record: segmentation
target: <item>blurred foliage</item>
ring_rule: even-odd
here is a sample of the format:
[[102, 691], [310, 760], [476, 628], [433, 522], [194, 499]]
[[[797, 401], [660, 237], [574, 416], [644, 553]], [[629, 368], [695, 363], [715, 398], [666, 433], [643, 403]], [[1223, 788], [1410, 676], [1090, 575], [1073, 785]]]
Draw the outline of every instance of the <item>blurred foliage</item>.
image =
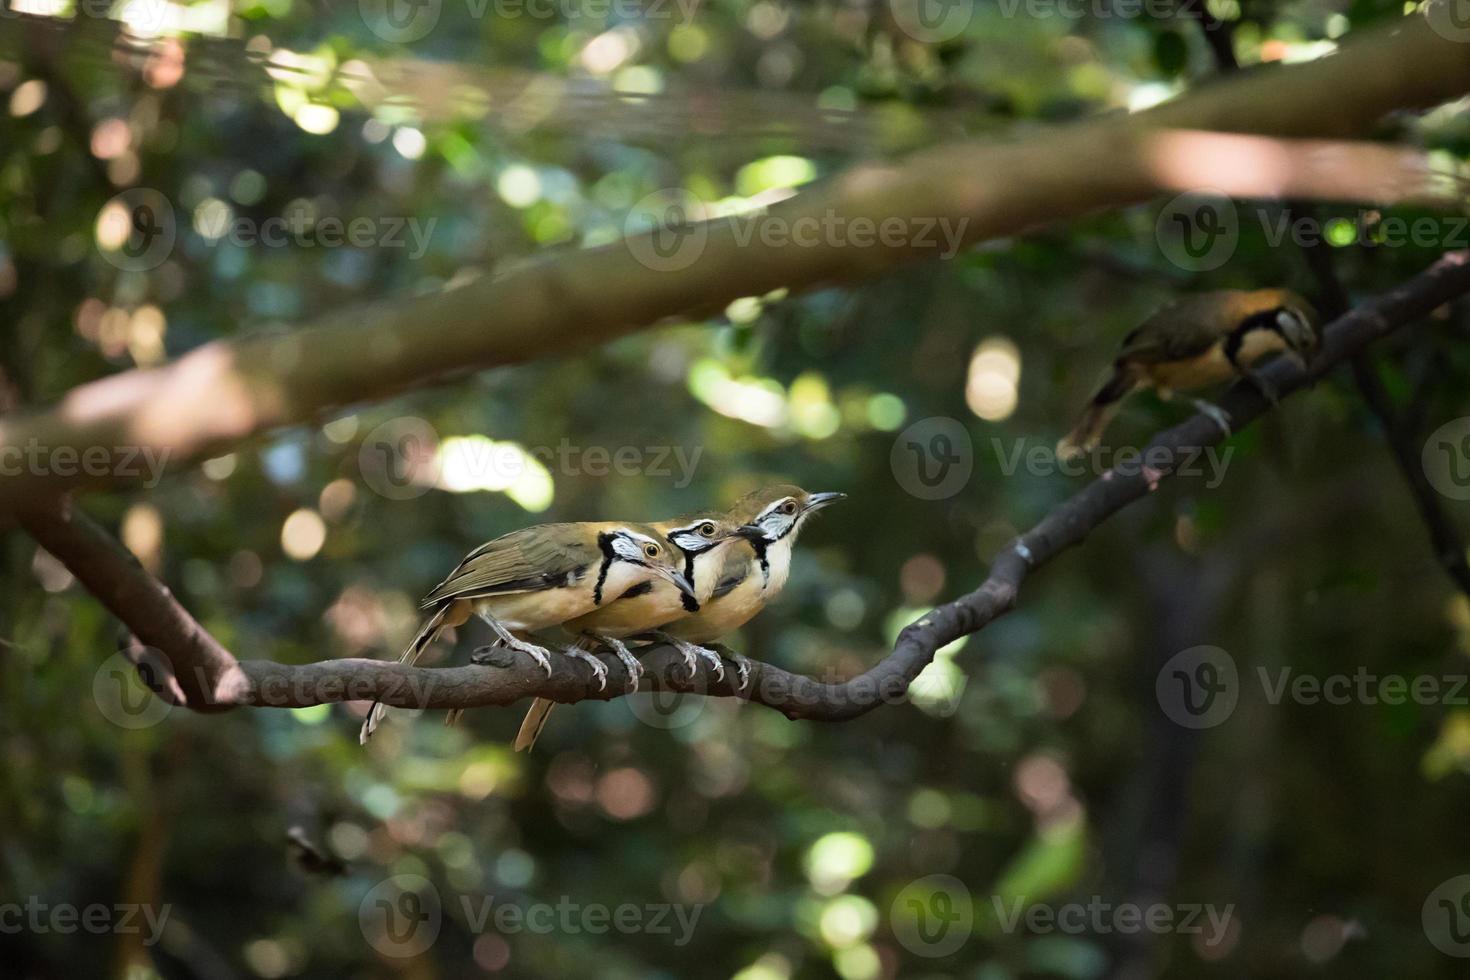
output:
[[[365, 705], [167, 716], [139, 729], [114, 724], [116, 623], [23, 535], [5, 536], [0, 659], [0, 903], [144, 903], [170, 912], [156, 946], [136, 934], [0, 929], [0, 974], [22, 977], [436, 976], [874, 978], [1452, 976], [1459, 967], [1425, 939], [1420, 909], [1439, 882], [1466, 869], [1470, 713], [1463, 704], [1271, 704], [1255, 673], [1464, 675], [1470, 611], [1432, 562], [1406, 493], [1351, 387], [1334, 380], [1231, 441], [1225, 481], [1173, 479], [1031, 582], [1017, 611], [940, 656], [914, 699], [845, 724], [798, 723], [734, 702], [624, 700], [560, 710], [530, 756], [508, 751], [520, 709], [472, 711], [458, 730], [399, 711], [365, 750], [354, 738]], [[616, 240], [646, 195], [673, 186], [734, 207], [942, 138], [1151, 104], [1212, 77], [1210, 51], [1191, 19], [1117, 16], [1109, 5], [979, 4], [957, 37], [915, 41], [894, 6], [839, 3], [429, 3], [438, 24], [407, 46], [382, 37], [381, 5], [222, 0], [185, 6], [138, 2], [131, 17], [163, 17], [177, 39], [131, 54], [105, 19], [6, 17], [0, 28], [0, 367], [20, 402], [48, 403], [80, 383], [250, 331], [273, 331], [378, 297], [407, 296], [540, 251]], [[540, 519], [659, 518], [714, 504], [775, 478], [852, 495], [806, 532], [786, 594], [729, 645], [792, 670], [847, 677], [881, 658], [904, 623], [982, 580], [990, 554], [1081, 485], [1079, 479], [1007, 465], [1016, 448], [1049, 447], [1071, 419], [1121, 335], [1161, 301], [1184, 289], [1282, 284], [1312, 291], [1300, 250], [1272, 238], [1277, 205], [1242, 202], [1240, 246], [1222, 269], [1184, 273], [1159, 253], [1156, 202], [918, 264], [849, 290], [746, 298], [706, 323], [669, 324], [592, 352], [481, 374], [280, 433], [143, 491], [85, 498], [218, 638], [244, 658], [395, 657], [416, 626], [416, 600], [476, 542]], [[486, 437], [538, 462], [498, 482], [452, 472], [407, 500], [378, 494], [362, 470], [380, 425], [420, 417], [441, 437]], [[1400, 3], [1231, 3], [1210, 6], [1233, 21], [1243, 64], [1321, 56], [1343, 35], [1402, 15]], [[1446, 315], [1400, 335], [1376, 351], [1392, 389], [1426, 431], [1462, 412], [1470, 362], [1464, 320]], [[1212, 946], [1197, 934], [1006, 928], [1016, 902], [1231, 906], [1235, 925]], [[1230, 651], [1245, 683], [1235, 715], [1213, 730], [1176, 727], [1160, 712], [1153, 681], [1168, 657], [1204, 642]], [[961, 419], [974, 444], [974, 474], [962, 494], [932, 503], [906, 493], [889, 462], [897, 431], [934, 415]], [[672, 904], [699, 915], [691, 934], [496, 927], [483, 902], [516, 908]], [[146, 186], [170, 202], [179, 234], [166, 262], [129, 271], [100, 245], [113, 195]], [[443, 921], [435, 943], [414, 958], [385, 955], [366, 926], [393, 876], [420, 876]], [[1355, 297], [1388, 289], [1433, 261], [1441, 243], [1372, 248], [1343, 243], [1332, 255]], [[974, 930], [943, 956], [912, 937], [945, 888], [931, 874], [962, 882]], [[1463, 105], [1393, 122], [1391, 134], [1451, 157], [1470, 151]], [[317, 235], [325, 219], [427, 228], [424, 243], [325, 246]], [[1117, 439], [1137, 444], [1184, 409], [1139, 398], [1116, 423]], [[275, 219], [298, 231], [273, 247], [228, 232]], [[291, 828], [345, 874], [308, 873]], [[596, 462], [628, 446], [634, 473]]]

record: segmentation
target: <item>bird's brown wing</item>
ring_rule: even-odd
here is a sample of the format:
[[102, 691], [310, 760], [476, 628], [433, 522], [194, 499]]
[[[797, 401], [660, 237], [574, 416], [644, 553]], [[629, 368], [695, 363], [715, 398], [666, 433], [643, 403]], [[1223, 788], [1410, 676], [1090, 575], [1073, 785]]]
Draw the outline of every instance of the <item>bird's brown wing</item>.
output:
[[583, 530], [572, 524], [548, 524], [513, 532], [488, 542], [469, 554], [454, 571], [425, 598], [423, 605], [429, 607], [451, 599], [534, 591], [564, 585], [601, 558], [597, 546]]
[[1229, 334], [1235, 323], [1236, 304], [1231, 293], [1196, 293], [1178, 299], [1161, 308], [1125, 337], [1116, 360], [1145, 364], [1185, 360], [1202, 354]]
[[755, 565], [754, 555], [748, 546], [740, 547], [727, 547], [723, 562], [717, 571], [716, 584], [710, 599], [718, 599], [732, 591], [750, 575]]

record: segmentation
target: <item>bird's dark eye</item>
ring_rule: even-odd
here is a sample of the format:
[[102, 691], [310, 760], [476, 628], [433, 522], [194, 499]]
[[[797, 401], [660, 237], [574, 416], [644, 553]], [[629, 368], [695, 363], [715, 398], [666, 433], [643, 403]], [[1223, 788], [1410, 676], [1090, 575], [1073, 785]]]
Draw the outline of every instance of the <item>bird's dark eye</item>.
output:
[[653, 544], [649, 544], [645, 546], [644, 551], [647, 556], [651, 558], [656, 557], [659, 553], [659, 549], [657, 545]]
[[787, 501], [781, 508], [782, 512], [789, 515], [796, 513], [797, 507], [796, 503], [793, 501]]
[[704, 523], [699, 529], [700, 534], [706, 537], [712, 537], [716, 529], [712, 523]]

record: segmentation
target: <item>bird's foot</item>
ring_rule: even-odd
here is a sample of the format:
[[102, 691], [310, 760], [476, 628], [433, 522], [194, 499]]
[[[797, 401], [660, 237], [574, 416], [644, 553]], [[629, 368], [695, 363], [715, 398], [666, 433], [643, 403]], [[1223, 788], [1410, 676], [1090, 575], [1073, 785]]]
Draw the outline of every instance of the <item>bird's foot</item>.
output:
[[702, 659], [714, 669], [717, 681], [724, 679], [724, 665], [718, 654], [709, 649], [663, 632], [654, 634], [660, 639], [674, 646], [684, 659], [686, 669], [691, 679], [695, 673], [697, 660]]
[[752, 663], [748, 658], [734, 651], [729, 651], [728, 656], [735, 666], [739, 682], [738, 690], [745, 691], [749, 684]]
[[593, 635], [595, 639], [612, 649], [629, 673], [628, 690], [637, 689], [638, 681], [646, 669], [633, 654], [627, 645], [620, 638]]
[[579, 660], [590, 665], [593, 669], [599, 690], [605, 689], [608, 670], [607, 666], [600, 659], [577, 645], [573, 645], [562, 652], [569, 657]]
[[1198, 411], [1209, 418], [1221, 429], [1225, 437], [1229, 438], [1232, 434], [1230, 416], [1224, 409], [1204, 399], [1193, 399], [1193, 405]]
[[[512, 637], [502, 637], [499, 645], [530, 655], [546, 673], [549, 678], [552, 674], [550, 655], [551, 651], [545, 647]], [[495, 645], [478, 648], [470, 657], [472, 663], [489, 666], [505, 666], [496, 662]]]

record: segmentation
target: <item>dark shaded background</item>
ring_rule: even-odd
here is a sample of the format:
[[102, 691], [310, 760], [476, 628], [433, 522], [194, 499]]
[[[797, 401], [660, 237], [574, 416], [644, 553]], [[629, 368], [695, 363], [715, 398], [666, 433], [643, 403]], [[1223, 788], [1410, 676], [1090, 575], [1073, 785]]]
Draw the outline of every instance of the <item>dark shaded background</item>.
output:
[[[873, 978], [1459, 976], [1464, 968], [1432, 943], [1421, 918], [1433, 890], [1466, 870], [1470, 694], [1446, 679], [1428, 704], [1273, 702], [1259, 674], [1463, 676], [1470, 610], [1435, 563], [1376, 426], [1344, 376], [1232, 439], [1224, 485], [1173, 479], [1029, 583], [1019, 610], [939, 658], [914, 699], [845, 724], [799, 723], [735, 702], [585, 704], [558, 711], [532, 756], [508, 751], [519, 709], [470, 711], [459, 730], [397, 712], [366, 750], [355, 743], [364, 704], [198, 716], [121, 696], [116, 624], [25, 536], [4, 536], [0, 641], [0, 907], [141, 903], [168, 916], [161, 935], [0, 927], [0, 974], [19, 977], [466, 976]], [[615, 240], [645, 195], [674, 186], [730, 205], [956, 135], [1146, 104], [1209, 80], [1216, 68], [1193, 19], [978, 5], [957, 37], [925, 43], [888, 6], [711, 2], [686, 24], [676, 7], [563, 5], [544, 16], [444, 1], [432, 31], [404, 48], [373, 32], [373, 5], [271, 2], [189, 6], [183, 74], [165, 46], [135, 71], [107, 20], [6, 17], [0, 37], [0, 354], [9, 405], [48, 402], [79, 383], [251, 330], [272, 330], [375, 297], [406, 295], [541, 249]], [[707, 323], [672, 324], [588, 354], [490, 372], [279, 434], [144, 492], [86, 498], [207, 627], [242, 658], [395, 657], [416, 626], [415, 601], [477, 542], [537, 520], [671, 517], [778, 479], [851, 494], [806, 531], [786, 594], [730, 645], [790, 669], [845, 677], [874, 662], [923, 608], [975, 586], [994, 550], [1081, 484], [1081, 478], [1005, 465], [1017, 447], [1049, 447], [1066, 427], [1124, 332], [1174, 292], [1223, 286], [1314, 285], [1298, 247], [1270, 240], [1278, 205], [1240, 202], [1240, 245], [1219, 269], [1180, 269], [1159, 248], [1157, 202], [912, 266], [858, 289], [742, 301]], [[494, 490], [450, 468], [441, 483], [386, 495], [371, 465], [409, 417], [438, 435], [577, 450]], [[1374, 351], [1416, 441], [1464, 411], [1466, 321], [1448, 311]], [[1402, 14], [1381, 2], [1223, 6], [1243, 64], [1320, 55], [1343, 33]], [[1171, 722], [1154, 690], [1165, 661], [1198, 644], [1223, 648], [1239, 669], [1234, 713], [1201, 731]], [[212, 231], [285, 215], [309, 229], [325, 218], [435, 221], [426, 248], [236, 244]], [[1354, 297], [1388, 289], [1458, 243], [1449, 220], [1424, 245], [1353, 245], [1357, 206], [1327, 207], [1336, 268]], [[1231, 914], [1225, 934], [1053, 928], [1003, 922], [1016, 900], [1054, 910], [1135, 904]], [[143, 186], [169, 201], [179, 235], [163, 264], [134, 270], [98, 244], [108, 199]], [[905, 427], [936, 416], [961, 420], [974, 473], [953, 497], [921, 500], [893, 444]], [[1459, 105], [1390, 123], [1383, 133], [1457, 162], [1468, 146]], [[655, 929], [591, 934], [583, 911], [671, 904], [699, 917], [689, 939]], [[519, 908], [574, 906], [573, 926], [498, 928], [471, 915], [487, 901]], [[385, 940], [381, 899], [441, 924], [421, 955]], [[1111, 435], [1130, 446], [1187, 409], [1141, 398], [1126, 409]], [[286, 843], [293, 826], [345, 870], [304, 871]], [[637, 472], [598, 474], [586, 450], [638, 449]], [[653, 465], [666, 446], [698, 457], [689, 484]], [[389, 100], [363, 94], [363, 71], [382, 77]], [[477, 627], [457, 636], [457, 658], [489, 635]], [[419, 877], [419, 906], [396, 894]]]

